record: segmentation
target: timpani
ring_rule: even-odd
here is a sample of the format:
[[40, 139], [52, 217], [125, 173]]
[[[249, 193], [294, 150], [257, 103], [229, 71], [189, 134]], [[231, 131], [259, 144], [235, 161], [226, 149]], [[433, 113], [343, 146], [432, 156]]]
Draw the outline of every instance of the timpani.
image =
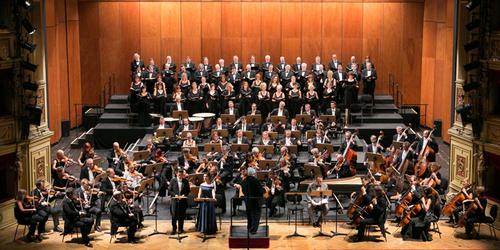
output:
[[210, 113], [206, 112], [207, 113], [197, 113], [193, 114], [193, 117], [197, 117], [202, 118], [204, 119], [203, 124], [203, 128], [207, 130], [210, 130], [211, 126], [212, 120], [215, 116], [215, 114], [214, 113]]
[[195, 130], [199, 130], [198, 131], [201, 129], [202, 123], [204, 120], [204, 118], [198, 117], [188, 117], [189, 121], [193, 123]]

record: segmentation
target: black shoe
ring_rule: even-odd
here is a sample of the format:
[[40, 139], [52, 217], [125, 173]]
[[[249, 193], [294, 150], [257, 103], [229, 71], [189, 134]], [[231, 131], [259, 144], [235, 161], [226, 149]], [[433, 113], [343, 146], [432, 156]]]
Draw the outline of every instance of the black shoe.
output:
[[56, 227], [52, 230], [55, 232], [63, 232], [62, 229], [57, 226], [58, 227]]
[[27, 235], [26, 238], [27, 242], [33, 242], [37, 239], [32, 235]]
[[143, 223], [139, 223], [138, 228], [139, 229], [141, 229], [145, 227]]
[[138, 239], [134, 237], [128, 239], [128, 243], [135, 244], [139, 243], [139, 239]]
[[180, 231], [179, 229], [179, 234], [184, 234], [185, 232], [185, 231], [181, 229]]
[[446, 221], [447, 224], [453, 224], [456, 222], [452, 219], [448, 219], [450, 220]]
[[38, 242], [42, 242], [43, 240], [43, 239], [42, 235], [37, 235], [36, 238], [37, 243]]
[[232, 214], [232, 216], [236, 216], [236, 211], [233, 211]]
[[174, 230], [169, 234], [171, 235], [175, 235], [176, 234], [176, 230]]
[[100, 226], [95, 226], [95, 231], [97, 232], [101, 232], [102, 231]]
[[83, 244], [86, 245], [84, 246], [91, 248], [93, 247], [92, 243], [88, 242], [87, 242]]

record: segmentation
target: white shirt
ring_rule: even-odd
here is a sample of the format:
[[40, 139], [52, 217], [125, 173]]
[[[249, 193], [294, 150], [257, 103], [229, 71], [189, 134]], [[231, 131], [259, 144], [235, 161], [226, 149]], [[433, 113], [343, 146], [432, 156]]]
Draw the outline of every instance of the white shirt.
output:
[[238, 137], [237, 140], [237, 144], [242, 144], [242, 137]]
[[400, 170], [404, 163], [409, 152], [410, 151], [407, 151], [403, 150], [402, 153], [401, 162], [398, 168], [398, 170]]
[[424, 138], [423, 141], [423, 146], [422, 146], [420, 154], [422, 155], [424, 151], [424, 150], [426, 147], [428, 143], [429, 139], [428, 138]]
[[320, 137], [316, 137], [317, 143], [322, 143], [322, 138]]
[[181, 193], [182, 187], [182, 183], [183, 185], [182, 180], [180, 180], [177, 178], [178, 186], [179, 190], [179, 194]]
[[371, 76], [371, 70], [367, 70], [367, 75], [368, 77]]
[[278, 109], [278, 116], [283, 116], [283, 110], [282, 109]]
[[229, 114], [232, 115], [234, 114], [234, 108], [229, 108]]
[[335, 114], [336, 108], [332, 109], [332, 115], [335, 116]]
[[337, 74], [339, 75], [339, 80], [343, 80], [343, 74], [341, 73]]
[[165, 128], [164, 124], [159, 124], [158, 130], [159, 129], [164, 129]]
[[242, 131], [246, 131], [246, 123], [244, 124], [242, 123], [241, 131], [242, 129]]
[[177, 110], [181, 111], [182, 109], [182, 104], [181, 103], [177, 103]]
[[189, 163], [186, 157], [184, 157], [184, 169], [187, 170], [188, 170], [190, 166], [189, 167]]
[[401, 141], [402, 137], [403, 139], [403, 134], [397, 134], [397, 140], [395, 141]]
[[291, 138], [287, 137], [285, 139], [285, 146], [289, 146], [293, 143], [291, 143]]
[[110, 180], [110, 181], [113, 188], [113, 191], [116, 191], [116, 185], [110, 177], [107, 178]]
[[292, 131], [296, 131], [297, 130], [297, 126], [296, 125], [292, 125], [291, 130]]
[[93, 182], [94, 180], [94, 175], [91, 169], [89, 168], [88, 167], [89, 177], [89, 181]]
[[377, 149], [378, 149], [377, 145], [371, 144], [372, 150], [373, 153], [377, 153]]

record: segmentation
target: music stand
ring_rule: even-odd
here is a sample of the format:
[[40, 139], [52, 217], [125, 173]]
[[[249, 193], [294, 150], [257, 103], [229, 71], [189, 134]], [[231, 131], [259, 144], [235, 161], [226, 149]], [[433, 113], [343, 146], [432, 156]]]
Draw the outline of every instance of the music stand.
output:
[[322, 175], [320, 167], [311, 163], [308, 163], [304, 164], [304, 174], [308, 174], [311, 173], [315, 176], [313, 177], [321, 176], [323, 176]]
[[[203, 226], [202, 235], [198, 235], [199, 238], [202, 238], [202, 242], [204, 242], [209, 239], [214, 238], [215, 238], [215, 236], [206, 234], [206, 224], [204, 224], [203, 223], [202, 228]], [[200, 203], [215, 203], [216, 201], [216, 199], [208, 198], [197, 198], [196, 197], [195, 202]], [[204, 215], [206, 219], [208, 216], [208, 209], [204, 209]], [[201, 210], [201, 205], [200, 208]], [[201, 221], [200, 223], [202, 223]]]
[[282, 124], [286, 124], [287, 118], [286, 116], [279, 116], [275, 115], [277, 116], [272, 116], [270, 117], [271, 121], [273, 124], [277, 124], [281, 123]]
[[209, 143], [204, 145], [204, 152], [218, 152], [220, 153], [222, 148], [220, 143]]
[[328, 123], [329, 124], [333, 122], [336, 122], [336, 117], [332, 115], [320, 115], [320, 121], [321, 119], [324, 123]]
[[377, 164], [384, 163], [383, 155], [374, 153], [366, 152], [365, 157], [366, 155], [366, 161], [377, 163]]
[[173, 132], [173, 128], [164, 128], [162, 129], [157, 129], [156, 132], [156, 137], [161, 137], [172, 138], [174, 133]]
[[192, 138], [194, 138], [198, 137], [198, 130], [188, 130], [186, 131], [182, 131], [181, 134], [181, 138], [184, 139], [187, 137], [187, 133], [191, 133], [192, 134]]
[[226, 138], [227, 138], [229, 134], [227, 129], [214, 129], [210, 131], [212, 132], [211, 133], [217, 132], [219, 136]]
[[278, 136], [278, 132], [276, 132], [270, 131], [269, 133], [268, 131], [269, 138], [272, 140], [276, 140], [276, 139]]
[[189, 174], [188, 177], [189, 183], [190, 181], [193, 185], [198, 186], [202, 183], [203, 183], [203, 175], [205, 174], [201, 173], [203, 174]]
[[[322, 200], [323, 198], [324, 197], [330, 197], [332, 194], [332, 190], [312, 190], [310, 194], [311, 197], [320, 197]], [[327, 234], [322, 231], [322, 226], [324, 219], [322, 215], [321, 214], [320, 230], [317, 234], [312, 236], [313, 238], [318, 237], [334, 237], [331, 235]]]
[[[173, 197], [170, 198], [173, 199], [175, 201], [176, 207], [175, 215], [178, 221], [179, 219], [179, 201], [183, 199], [184, 199], [188, 198], [184, 196], [177, 196], [177, 195]], [[184, 238], [189, 237], [186, 235], [181, 236], [179, 230], [177, 230], [177, 235], [175, 236], [169, 236], [170, 239], [177, 239], [181, 244], [181, 240]], [[172, 206], [173, 202], [171, 205]]]
[[135, 161], [145, 160], [149, 158], [150, 154], [151, 154], [150, 151], [146, 150], [141, 150], [143, 151], [137, 151], [132, 153], [132, 160]]
[[291, 145], [289, 146], [285, 146], [288, 148], [288, 152], [291, 154], [297, 154], [298, 150], [298, 146], [296, 145]]
[[[294, 210], [295, 216], [295, 229], [293, 234], [285, 236], [288, 238], [297, 237], [307, 237], [304, 235], [302, 235], [297, 232], [297, 225], [298, 217], [297, 219], [298, 214], [297, 209], [298, 205], [297, 202], [299, 199], [298, 197], [300, 196], [301, 197], [303, 193], [297, 192], [289, 192], [285, 194], [285, 197], [292, 196], [293, 198], [292, 197], [295, 206]], [[287, 199], [288, 201], [288, 198]]]
[[250, 115], [246, 116], [246, 119], [248, 123], [253, 124], [259, 124], [259, 126], [262, 122], [262, 116], [259, 114], [255, 115]]
[[270, 145], [257, 145], [257, 147], [261, 153], [266, 154], [266, 153], [273, 154], [274, 152], [274, 146]]
[[295, 131], [291, 131], [291, 136], [292, 138], [296, 138], [298, 140], [302, 139], [301, 138], [301, 131], [299, 130], [293, 130]]
[[278, 164], [278, 161], [274, 160], [262, 160], [258, 161], [259, 170], [268, 170], [274, 167]]
[[[153, 189], [153, 193], [155, 194], [155, 198], [153, 200], [152, 204], [150, 204], [149, 203], [149, 208], [146, 215], [144, 216], [150, 216], [154, 215], [155, 216], [155, 228], [153, 232], [148, 236], [150, 236], [158, 234], [165, 234], [167, 233], [162, 233], [158, 231], [157, 230], [157, 222], [158, 216], [157, 203], [157, 199], [159, 192], [157, 194], [156, 187], [154, 184], [154, 180], [156, 180], [156, 173], [161, 172], [161, 171], [163, 167], [163, 163], [157, 163], [153, 164], [150, 164], [146, 165], [145, 172], [144, 172], [146, 176], [150, 176], [151, 173], [153, 173], [153, 185], [152, 183]], [[150, 213], [151, 207], [153, 203], [155, 206], [154, 214]]]
[[249, 147], [251, 147], [247, 144], [232, 144], [231, 147], [231, 151], [236, 152], [247, 152], [249, 151]]
[[307, 130], [306, 133], [306, 139], [309, 139], [315, 137], [316, 134], [316, 130]]
[[394, 147], [399, 149], [403, 146], [403, 142], [393, 141], [391, 145], [391, 147]]
[[236, 122], [236, 117], [235, 115], [225, 114], [221, 114], [220, 118], [222, 119], [223, 123], [230, 124], [234, 124], [235, 120]]
[[176, 110], [172, 112], [172, 117], [175, 118], [182, 119], [187, 118], [189, 117], [188, 112], [187, 110]]
[[295, 120], [296, 119], [298, 123], [302, 124], [309, 123], [313, 120], [312, 119], [311, 115], [303, 114], [298, 114], [295, 116]]
[[336, 203], [335, 220], [335, 231], [330, 231], [332, 234], [331, 238], [332, 237], [339, 235], [348, 235], [344, 233], [338, 233], [337, 229], [338, 227], [338, 223], [339, 205], [340, 207], [340, 212], [342, 213], [344, 212], [342, 212], [344, 208], [343, 207], [335, 193], [334, 194], [333, 190], [329, 190], [332, 191], [332, 195], [334, 198]]
[[253, 140], [254, 136], [254, 135], [253, 131], [248, 130], [246, 131], [241, 131], [243, 132], [243, 136], [250, 140]]

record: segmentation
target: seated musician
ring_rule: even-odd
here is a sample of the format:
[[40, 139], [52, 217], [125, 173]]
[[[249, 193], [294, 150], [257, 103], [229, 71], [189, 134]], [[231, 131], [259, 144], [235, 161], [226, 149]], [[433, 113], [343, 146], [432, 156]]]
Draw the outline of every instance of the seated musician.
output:
[[440, 193], [444, 193], [444, 189], [446, 189], [446, 187], [441, 187], [441, 180], [442, 178], [440, 173], [439, 170], [441, 167], [437, 162], [432, 162], [430, 163], [429, 163], [427, 168], [429, 171], [428, 177], [427, 177], [422, 180], [421, 185], [425, 186], [429, 186], [433, 188]]
[[261, 129], [261, 133], [266, 132], [264, 131], [271, 132], [275, 131], [275, 126], [272, 122], [270, 117], [267, 117], [265, 122], [266, 123], [262, 124]]
[[271, 116], [284, 116], [288, 118], [289, 116], [288, 110], [285, 107], [285, 102], [280, 100], [278, 108], [276, 108], [271, 112]]
[[[140, 193], [137, 191], [132, 189], [128, 186], [126, 185], [121, 185], [120, 188], [120, 192], [122, 192], [123, 196], [135, 218], [138, 226], [136, 227], [139, 229], [143, 228], [144, 226], [142, 222], [144, 221], [144, 217], [143, 213], [142, 206], [140, 205], [143, 194], [144, 193]], [[134, 203], [137, 201], [139, 203]], [[150, 212], [152, 212], [151, 209]]]
[[[38, 179], [35, 184], [35, 189], [30, 193], [34, 198], [36, 202], [34, 203], [36, 210], [36, 214], [41, 218], [47, 218], [52, 215], [54, 223], [54, 232], [58, 232], [61, 231], [56, 224], [56, 221], [59, 222], [58, 220], [59, 212], [52, 208], [50, 204], [56, 197], [56, 195], [60, 197], [64, 197], [64, 194], [60, 192], [56, 192], [55, 190], [48, 190], [45, 185], [45, 179]], [[45, 226], [44, 226], [42, 231], [45, 231]]]
[[97, 167], [94, 163], [93, 159], [90, 158], [86, 160], [85, 164], [81, 169], [80, 175], [80, 179], [86, 179], [92, 182], [93, 182], [95, 177], [96, 177], [103, 172], [103, 170]]
[[[323, 179], [321, 176], [317, 176], [313, 182], [308, 186], [307, 190], [308, 210], [310, 222], [314, 227], [319, 227], [321, 222], [322, 222], [322, 218], [326, 217], [329, 209], [328, 206], [328, 198], [320, 197], [312, 197], [311, 194], [312, 191], [324, 191], [328, 190], [328, 185], [325, 183], [323, 183]], [[318, 210], [321, 213], [319, 217], [317, 215]]]
[[78, 162], [82, 167], [84, 164], [86, 159], [95, 157], [95, 152], [93, 146], [89, 143], [91, 142], [86, 142], [82, 148], [82, 149], [78, 158]]
[[308, 139], [308, 148], [310, 153], [312, 149], [317, 147], [318, 144], [329, 143], [330, 143], [330, 139], [326, 136], [324, 135], [323, 130], [319, 129], [316, 129], [315, 137]]
[[297, 124], [297, 120], [294, 118], [293, 117], [288, 125], [287, 123], [286, 129], [290, 130], [291, 131], [301, 131], [303, 130], [303, 126]]
[[249, 115], [259, 115], [261, 114], [260, 110], [257, 109], [257, 105], [256, 103], [252, 103], [251, 106], [251, 110], [246, 114]]
[[137, 219], [134, 214], [131, 210], [128, 203], [123, 195], [121, 191], [115, 191], [109, 205], [111, 225], [111, 234], [116, 234], [116, 231], [119, 226], [127, 227], [127, 239], [128, 243], [138, 243], [138, 238], [136, 238], [135, 234], [137, 230]]
[[248, 131], [253, 131], [254, 127], [250, 124], [247, 123], [246, 116], [241, 116], [240, 118], [240, 122], [235, 126], [235, 130]]
[[73, 227], [78, 227], [82, 237], [84, 245], [88, 247], [92, 247], [89, 236], [88, 236], [94, 223], [93, 219], [85, 216], [86, 214], [83, 210], [77, 207], [77, 205], [80, 206], [80, 202], [72, 187], [66, 190], [66, 195], [64, 199], [62, 204], [64, 216], [63, 215], [65, 222], [63, 235], [71, 234], [73, 231]]
[[[26, 189], [19, 189], [17, 193], [16, 199], [16, 203], [14, 209], [14, 215], [18, 223], [21, 224], [28, 225], [29, 229], [28, 233], [26, 237], [29, 242], [42, 242], [43, 238], [42, 234], [45, 233], [45, 225], [48, 218], [48, 214], [40, 209], [35, 208], [34, 203], [34, 197], [28, 195]], [[37, 236], [35, 236], [35, 231], [38, 230]]]
[[213, 126], [212, 124], [212, 129], [218, 130], [227, 129], [227, 125], [223, 123], [222, 118], [218, 117], [220, 118], [217, 118], [216, 122]]
[[181, 135], [183, 131], [187, 131], [192, 130], [194, 129], [193, 125], [191, 125], [188, 118], [183, 118], [182, 123], [177, 129], [176, 132], [177, 134]]
[[233, 144], [250, 144], [249, 140], [245, 137], [242, 130], [237, 130], [235, 138], [233, 140]]
[[69, 187], [75, 187], [77, 179], [73, 176], [66, 173], [64, 168], [60, 167], [57, 170], [57, 174], [53, 180], [53, 189], [56, 191], [54, 204], [52, 208], [52, 215], [54, 227], [54, 232], [62, 232], [62, 230], [58, 227], [59, 223], [59, 216], [62, 212], [62, 204], [64, 197], [65, 190]]
[[320, 118], [318, 117], [314, 118], [313, 121], [312, 126], [308, 129], [311, 130], [324, 130], [324, 124]]
[[281, 139], [280, 144], [281, 145], [286, 146], [301, 145], [301, 143], [300, 139], [299, 139], [292, 137], [292, 131], [288, 129], [286, 130], [285, 131], [285, 135], [283, 139]]
[[430, 131], [428, 130], [424, 130], [422, 137], [419, 141], [417, 145], [416, 154], [420, 156], [418, 157], [423, 157], [427, 146], [428, 146], [435, 152], [428, 155], [426, 155], [426, 158], [427, 162], [434, 162], [436, 161], [435, 156], [438, 152], [438, 144], [431, 137]]
[[143, 174], [142, 174], [136, 170], [136, 166], [134, 162], [129, 160], [126, 162], [127, 168], [127, 169], [124, 173], [123, 177], [125, 180], [126, 187], [127, 186], [133, 190], [137, 189], [141, 184], [141, 182], [144, 178]]
[[403, 127], [399, 126], [397, 127], [396, 128], [396, 133], [397, 134], [393, 135], [393, 141], [402, 142], [406, 141], [408, 138], [408, 137], [405, 131], [404, 133]]
[[183, 142], [182, 145], [183, 149], [185, 147], [196, 147], [196, 142], [192, 137], [192, 136], [191, 132], [187, 132], [189, 133], [186, 133], [186, 138]]
[[269, 178], [266, 183], [266, 185], [269, 189], [269, 196], [267, 200], [267, 204], [270, 209], [269, 213], [269, 217], [275, 217], [279, 216], [277, 213], [277, 208], [278, 206], [283, 207], [285, 207], [285, 192], [282, 180], [279, 175], [276, 174], [276, 172], [271, 172]]
[[230, 216], [236, 216], [237, 208], [237, 207], [242, 205], [243, 197], [243, 195], [241, 187], [243, 181], [246, 177], [247, 175], [246, 168], [240, 168], [239, 170], [239, 174], [230, 182], [230, 186], [234, 187], [235, 191], [234, 195], [232, 199], [232, 215]]
[[[116, 170], [120, 170], [120, 171], [116, 171], [121, 175], [122, 175], [121, 171], [125, 170], [123, 168], [123, 161], [124, 153], [120, 146], [118, 142], [114, 142], [112, 147], [113, 147], [109, 152], [108, 157], [107, 155], [108, 166], [109, 166]], [[91, 179], [87, 178], [89, 176], [83, 177], [86, 178], [92, 181]]]
[[51, 171], [52, 179], [56, 174], [57, 176], [57, 168], [60, 167], [66, 168], [67, 167], [73, 164], [76, 164], [77, 162], [65, 155], [64, 151], [62, 150], [57, 150], [56, 153], [56, 159], [54, 159], [54, 160], [51, 167]]
[[[209, 175], [213, 177], [213, 181], [214, 183], [215, 189], [216, 207], [221, 209], [221, 213], [224, 214], [226, 213], [226, 194], [225, 192], [226, 188], [226, 184], [223, 180], [223, 177], [219, 173], [219, 169], [215, 165], [210, 167], [209, 171]], [[231, 169], [231, 176], [232, 174], [232, 167]]]
[[[403, 143], [403, 147], [399, 154], [396, 157], [393, 164], [397, 171], [401, 173], [402, 171], [406, 172], [401, 174], [405, 174], [408, 170], [413, 170], [413, 160], [415, 157], [414, 153], [410, 146], [411, 146], [409, 142], [407, 141], [406, 141]], [[409, 162], [406, 170], [402, 169], [405, 164], [405, 162]]]
[[376, 154], [381, 154], [386, 151], [385, 150], [383, 146], [381, 146], [376, 135], [372, 135], [370, 138], [370, 144], [366, 146], [366, 152], [368, 152]]
[[336, 158], [337, 162], [338, 163], [342, 161], [343, 161], [343, 164], [341, 166], [337, 166], [338, 170], [337, 174], [337, 178], [345, 178], [350, 177], [355, 175], [355, 167], [353, 163], [354, 162], [348, 162], [348, 160], [346, 158], [344, 162], [344, 156], [338, 154]]
[[[453, 227], [457, 227], [458, 225], [459, 220], [461, 212], [465, 211], [465, 204], [462, 203], [464, 202], [457, 202], [456, 207], [452, 212], [447, 223], [452, 224], [453, 224]], [[469, 192], [470, 184], [467, 177], [461, 181], [461, 188], [460, 192], [462, 192], [469, 200], [472, 196], [472, 190], [470, 191]]]
[[[268, 131], [264, 131], [262, 134], [261, 139], [259, 145], [267, 145], [274, 146], [275, 144], [275, 142], [271, 139]], [[272, 157], [273, 152], [268, 152], [265, 154], [265, 158], [267, 159], [271, 159]]]
[[229, 102], [228, 100], [228, 107], [229, 108], [225, 109], [224, 114], [234, 115], [236, 118], [239, 117], [239, 113], [237, 108], [234, 107], [234, 103], [231, 99]]
[[301, 113], [301, 114], [305, 114], [310, 116], [311, 118], [311, 122], [304, 124], [304, 129], [307, 130], [311, 129], [312, 126], [314, 121], [317, 116], [317, 114], [315, 110], [313, 109], [311, 109], [311, 105], [308, 103], [304, 105], [304, 109]]
[[101, 232], [101, 216], [102, 212], [100, 208], [101, 208], [101, 202], [100, 197], [103, 193], [99, 191], [92, 189], [92, 183], [88, 180], [82, 177], [80, 183], [80, 188], [76, 189], [75, 192], [80, 200], [82, 201], [83, 208], [86, 213], [91, 215], [95, 217], [95, 221], [94, 228], [96, 232]]
[[[410, 222], [402, 227], [401, 231], [404, 240], [410, 238], [417, 239], [421, 239], [424, 241], [432, 241], [432, 235], [429, 234], [430, 227], [431, 221], [437, 221], [440, 215], [441, 208], [439, 202], [439, 195], [434, 189], [429, 187], [422, 188], [423, 189], [419, 204], [414, 205], [423, 207], [417, 213], [417, 214], [410, 217]], [[406, 213], [411, 213], [412, 208]]]
[[177, 158], [179, 165], [179, 167], [183, 169], [185, 171], [190, 174], [194, 172], [197, 167], [197, 162], [196, 164], [197, 158], [190, 153], [190, 149], [188, 148], [183, 148], [182, 151], [182, 155]]
[[[468, 207], [464, 210], [468, 212], [466, 212], [466, 216], [462, 215], [465, 219], [465, 231], [469, 239], [470, 238], [478, 238], [478, 233], [474, 227], [474, 223], [479, 223], [485, 220], [485, 211], [487, 203], [487, 200], [485, 196], [485, 190], [483, 186], [478, 186], [473, 194], [468, 194], [466, 199], [463, 203]], [[469, 208], [475, 205], [477, 209]]]
[[374, 187], [374, 196], [370, 197], [371, 199], [369, 206], [370, 206], [370, 209], [366, 209], [366, 211], [371, 211], [363, 214], [361, 221], [357, 228], [358, 232], [356, 237], [354, 241], [362, 241], [364, 237], [365, 230], [367, 225], [376, 225], [379, 227], [383, 237], [386, 239], [385, 224], [387, 210], [388, 204], [389, 206], [387, 199], [381, 186], [378, 185]]
[[330, 104], [330, 108], [327, 109], [325, 115], [330, 115], [335, 116], [335, 118], [337, 121], [341, 119], [341, 111], [338, 107], [337, 109], [337, 103], [335, 101], [331, 101]]
[[209, 161], [206, 157], [202, 159], [200, 164], [196, 170], [195, 173], [198, 174], [208, 173], [211, 167], [212, 167], [212, 163], [213, 162]]
[[165, 119], [164, 117], [160, 117], [159, 119], [159, 123], [157, 127], [156, 126], [156, 130], [161, 129], [170, 128], [170, 126], [169, 125], [165, 123]]
[[[179, 234], [185, 233], [183, 229], [187, 206], [187, 199], [182, 199], [176, 200], [172, 199], [170, 208], [170, 212], [172, 217], [172, 222], [171, 220], [173, 230], [170, 235], [176, 234], [178, 229]], [[185, 171], [182, 169], [178, 169], [174, 178], [171, 179], [169, 187], [168, 192], [172, 198], [179, 196], [187, 197], [190, 193], [189, 181], [185, 177]]]
[[117, 191], [118, 189], [119, 177], [118, 179], [115, 175], [115, 171], [111, 168], [107, 168], [109, 169], [106, 169], [107, 178], [106, 178], [101, 181], [100, 191], [104, 192], [104, 196], [102, 197], [101, 204], [101, 211], [105, 211], [105, 205], [109, 200], [112, 196], [114, 191]]
[[352, 138], [352, 141], [349, 145], [349, 140], [350, 142], [352, 135], [353, 137], [352, 132], [348, 131], [347, 130], [344, 134], [344, 139], [342, 142], [338, 151], [339, 154], [343, 154], [347, 147], [348, 144], [349, 146], [349, 148], [355, 151], [357, 150], [357, 145], [356, 138]]

